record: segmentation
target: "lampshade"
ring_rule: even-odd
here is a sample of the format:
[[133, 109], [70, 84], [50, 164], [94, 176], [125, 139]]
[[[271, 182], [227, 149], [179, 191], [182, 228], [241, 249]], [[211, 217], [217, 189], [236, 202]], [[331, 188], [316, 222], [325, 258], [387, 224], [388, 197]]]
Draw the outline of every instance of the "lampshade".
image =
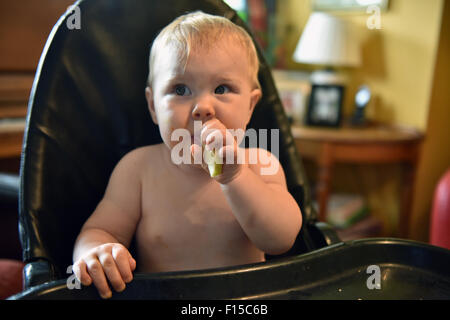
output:
[[313, 12], [310, 17], [300, 38], [293, 56], [294, 61], [301, 63], [331, 66], [356, 66], [360, 65], [360, 57], [359, 44], [352, 35], [349, 27], [345, 22], [338, 18], [329, 14], [321, 12]]

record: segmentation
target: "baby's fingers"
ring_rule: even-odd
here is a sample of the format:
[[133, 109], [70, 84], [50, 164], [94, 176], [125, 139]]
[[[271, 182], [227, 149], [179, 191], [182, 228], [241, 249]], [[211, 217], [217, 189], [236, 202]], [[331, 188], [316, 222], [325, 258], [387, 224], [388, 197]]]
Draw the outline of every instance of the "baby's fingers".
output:
[[111, 254], [107, 253], [106, 253], [99, 256], [99, 260], [108, 279], [112, 286], [117, 292], [122, 292], [125, 288], [125, 284], [120, 273], [116, 264], [116, 262]]
[[134, 268], [133, 267], [133, 260], [134, 260], [129, 253], [127, 249], [119, 247], [114, 247], [112, 251], [112, 255], [117, 265], [117, 267], [122, 278], [125, 283], [127, 283], [131, 282], [133, 278], [132, 271], [133, 269], [134, 271], [135, 265], [135, 261], [134, 264]]
[[219, 149], [217, 154], [218, 158], [222, 159], [223, 163], [230, 164], [243, 164], [245, 155], [244, 151], [241, 149], [236, 145], [226, 145]]
[[131, 271], [134, 271], [136, 268], [136, 261], [131, 255], [130, 253], [129, 256], [129, 261], [131, 269]]
[[111, 297], [112, 293], [108, 285], [105, 274], [104, 273], [103, 268], [99, 260], [95, 259], [90, 259], [87, 263], [87, 268], [90, 276], [101, 297], [105, 299]]
[[82, 260], [78, 260], [73, 266], [73, 271], [78, 281], [80, 281], [84, 286], [88, 286], [92, 283], [92, 279], [89, 275], [87, 269], [86, 263]]
[[215, 150], [220, 148], [228, 141], [225, 141], [226, 138], [222, 131], [218, 130], [215, 130], [208, 135], [206, 139], [206, 145], [207, 150]]

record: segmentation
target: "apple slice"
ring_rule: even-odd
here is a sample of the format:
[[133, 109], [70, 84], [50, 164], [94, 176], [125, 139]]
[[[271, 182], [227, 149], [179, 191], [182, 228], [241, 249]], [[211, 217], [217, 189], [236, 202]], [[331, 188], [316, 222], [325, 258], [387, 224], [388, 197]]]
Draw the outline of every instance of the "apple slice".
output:
[[206, 152], [205, 155], [205, 162], [207, 163], [209, 171], [211, 177], [215, 177], [221, 174], [222, 172], [223, 164], [217, 162], [220, 162], [215, 153], [214, 150], [205, 150], [205, 148], [203, 145], [203, 151]]

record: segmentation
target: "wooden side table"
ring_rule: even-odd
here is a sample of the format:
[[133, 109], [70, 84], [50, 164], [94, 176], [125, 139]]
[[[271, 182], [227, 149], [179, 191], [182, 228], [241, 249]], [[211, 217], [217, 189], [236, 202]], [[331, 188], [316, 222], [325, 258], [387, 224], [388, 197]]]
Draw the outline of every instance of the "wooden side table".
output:
[[334, 163], [363, 164], [374, 164], [403, 163], [407, 169], [404, 177], [401, 204], [399, 233], [401, 237], [407, 238], [408, 234], [413, 188], [419, 153], [420, 146], [423, 136], [418, 130], [404, 127], [380, 126], [373, 126], [362, 128], [345, 127], [341, 128], [326, 128], [299, 126], [293, 126], [292, 131], [298, 150], [303, 158], [312, 160], [317, 163], [319, 170], [317, 191], [319, 208], [319, 220], [325, 221], [327, 209], [327, 203], [330, 192], [330, 188]]

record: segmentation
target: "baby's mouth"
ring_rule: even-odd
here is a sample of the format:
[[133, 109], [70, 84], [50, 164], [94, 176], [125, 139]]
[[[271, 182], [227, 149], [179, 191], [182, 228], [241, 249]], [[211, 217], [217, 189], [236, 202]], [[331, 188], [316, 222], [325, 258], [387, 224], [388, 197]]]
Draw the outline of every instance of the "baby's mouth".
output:
[[201, 146], [201, 138], [198, 136], [191, 135], [191, 144], [195, 144]]

